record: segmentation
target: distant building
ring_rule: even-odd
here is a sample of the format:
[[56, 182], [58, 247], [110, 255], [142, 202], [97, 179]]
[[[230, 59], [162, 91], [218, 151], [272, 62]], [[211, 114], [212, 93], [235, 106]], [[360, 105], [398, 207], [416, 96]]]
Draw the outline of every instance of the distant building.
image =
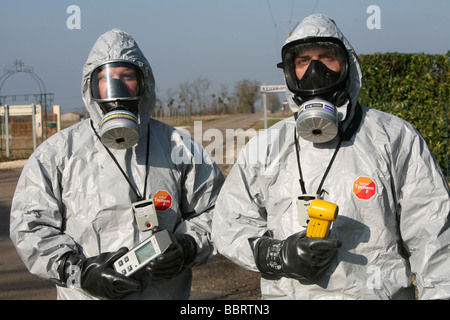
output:
[[86, 119], [86, 115], [85, 113], [69, 112], [70, 113], [65, 113], [61, 115], [61, 121], [80, 121]]

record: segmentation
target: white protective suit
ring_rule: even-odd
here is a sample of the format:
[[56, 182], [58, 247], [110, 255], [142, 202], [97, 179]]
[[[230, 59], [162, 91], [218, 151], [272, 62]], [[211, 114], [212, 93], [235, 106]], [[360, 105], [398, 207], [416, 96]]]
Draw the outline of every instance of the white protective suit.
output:
[[[124, 150], [111, 150], [137, 190], [143, 193], [146, 174], [147, 129], [150, 128], [149, 165], [146, 198], [160, 195], [161, 210], [157, 211], [160, 227], [176, 233], [190, 234], [196, 241], [198, 254], [193, 266], [206, 262], [216, 252], [210, 242], [211, 212], [223, 180], [222, 174], [209, 156], [199, 144], [172, 127], [149, 117], [155, 105], [155, 84], [151, 68], [132, 37], [120, 30], [114, 29], [100, 36], [95, 44], [83, 69], [82, 94], [91, 118], [70, 127], [44, 141], [29, 159], [21, 175], [12, 204], [10, 235], [20, 255], [30, 272], [44, 278], [59, 282], [58, 270], [59, 260], [64, 253], [71, 251], [79, 252], [90, 258], [104, 252], [114, 252], [124, 246], [130, 249], [148, 237], [148, 232], [139, 232], [135, 223], [131, 205], [136, 201], [136, 195], [94, 132], [93, 127], [98, 131], [99, 123], [103, 115], [98, 105], [92, 100], [89, 81], [91, 73], [100, 63], [113, 59], [129, 60], [138, 64], [142, 70], [145, 78], [145, 97], [140, 101], [139, 112], [140, 140], [135, 147]], [[187, 268], [171, 280], [144, 281], [142, 290], [127, 297], [129, 299], [189, 299], [191, 283], [191, 269]], [[57, 286], [57, 298], [76, 299], [92, 298], [80, 290]]]
[[[439, 167], [423, 139], [411, 125], [399, 118], [367, 107], [362, 107], [360, 124], [349, 140], [343, 142], [323, 186], [324, 199], [339, 205], [339, 216], [331, 228], [330, 237], [341, 240], [342, 244], [330, 266], [316, 281], [306, 284], [290, 278], [263, 275], [261, 283], [262, 296], [266, 299], [414, 299], [414, 289], [411, 283], [412, 275], [415, 274], [420, 299], [450, 299], [450, 270], [449, 189]], [[301, 193], [294, 138], [295, 120], [291, 117], [278, 123], [254, 138], [243, 148], [222, 189], [215, 206], [212, 239], [219, 252], [244, 268], [258, 272], [254, 257], [254, 245], [258, 238], [265, 236], [283, 240], [305, 228], [300, 227], [297, 211], [297, 198]], [[298, 25], [286, 43], [310, 36], [338, 37], [345, 44], [350, 56], [350, 77], [347, 85], [353, 106], [356, 104], [361, 85], [362, 73], [357, 55], [332, 20], [324, 15], [312, 15]], [[307, 192], [315, 193], [335, 150], [338, 138], [324, 144], [315, 144], [299, 138], [301, 166]], [[288, 91], [287, 96], [292, 110], [297, 111], [298, 107], [292, 100], [292, 93]], [[354, 116], [356, 108], [352, 107], [350, 119]]]

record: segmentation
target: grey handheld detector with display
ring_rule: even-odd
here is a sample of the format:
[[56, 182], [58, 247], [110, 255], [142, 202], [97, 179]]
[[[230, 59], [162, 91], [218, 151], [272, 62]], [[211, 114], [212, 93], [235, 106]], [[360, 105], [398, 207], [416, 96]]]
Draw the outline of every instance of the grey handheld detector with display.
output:
[[170, 236], [167, 230], [162, 230], [141, 243], [114, 262], [114, 269], [118, 272], [124, 274], [122, 275], [130, 276], [137, 272], [145, 266], [152, 260], [159, 255], [167, 250], [172, 243]]

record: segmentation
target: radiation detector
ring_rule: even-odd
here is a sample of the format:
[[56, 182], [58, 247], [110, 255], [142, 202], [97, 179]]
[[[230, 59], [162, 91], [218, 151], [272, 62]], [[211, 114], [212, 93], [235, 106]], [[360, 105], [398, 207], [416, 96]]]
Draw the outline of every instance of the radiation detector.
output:
[[133, 203], [132, 207], [138, 229], [143, 232], [148, 231], [159, 225], [158, 219], [154, 204], [152, 200], [144, 200]]
[[140, 270], [155, 258], [166, 251], [172, 243], [171, 238], [167, 230], [162, 230], [154, 234], [114, 262], [114, 269], [118, 272], [126, 276], [131, 276]]

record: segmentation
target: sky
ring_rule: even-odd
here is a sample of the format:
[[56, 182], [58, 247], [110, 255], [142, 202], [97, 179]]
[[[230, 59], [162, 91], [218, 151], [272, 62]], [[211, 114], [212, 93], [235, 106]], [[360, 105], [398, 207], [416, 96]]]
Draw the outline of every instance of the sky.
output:
[[[296, 0], [150, 0], [144, 1], [86, 0], [0, 0], [0, 77], [5, 74], [5, 70], [17, 60], [32, 68], [34, 73], [44, 82], [46, 92], [54, 94], [53, 104], [62, 105], [62, 112], [84, 112], [85, 108], [81, 96], [81, 84], [82, 68], [93, 45], [100, 35], [113, 28], [120, 28], [133, 36], [150, 63], [156, 80], [157, 96], [164, 101], [167, 96], [167, 89], [177, 90], [179, 84], [205, 77], [211, 82], [211, 92], [225, 84], [231, 91], [236, 82], [246, 79], [267, 84], [284, 84], [283, 73], [275, 67], [280, 60], [281, 48], [290, 31], [305, 17], [313, 13], [324, 13], [334, 19], [358, 54], [371, 54], [377, 52], [390, 52], [444, 54], [450, 50], [450, 1], [446, 0]], [[22, 72], [13, 75], [1, 83], [0, 95], [39, 93], [38, 83], [29, 74]], [[75, 4], [79, 9], [79, 14], [69, 8]], [[18, 100], [7, 104], [29, 104]], [[375, 5], [378, 11], [372, 10]]]

